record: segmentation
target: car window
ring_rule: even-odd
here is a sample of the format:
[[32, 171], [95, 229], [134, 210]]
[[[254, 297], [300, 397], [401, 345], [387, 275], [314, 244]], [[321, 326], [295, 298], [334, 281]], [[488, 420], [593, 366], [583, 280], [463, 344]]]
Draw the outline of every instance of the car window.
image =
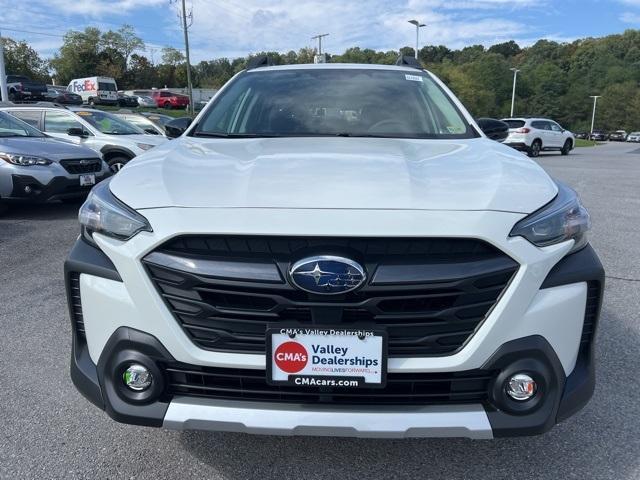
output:
[[553, 122], [549, 122], [551, 130], [556, 132], [560, 132], [564, 131], [562, 129], [557, 123]]
[[154, 123], [146, 118], [134, 115], [129, 116], [122, 116], [126, 121], [131, 123], [136, 126], [144, 130], [147, 129], [151, 129], [157, 132], [157, 129]]
[[160, 95], [162, 97], [170, 97], [173, 95], [169, 92], [161, 92]]
[[23, 76], [13, 75], [9, 75], [5, 78], [8, 83], [27, 82], [30, 80], [27, 77]]
[[524, 120], [520, 120], [504, 119], [506, 120], [502, 120], [509, 125], [509, 128], [519, 128], [524, 127], [525, 123], [525, 121]]
[[82, 124], [75, 119], [71, 114], [63, 112], [53, 111], [45, 111], [45, 132], [52, 133], [66, 133], [71, 128], [83, 128]]
[[410, 138], [473, 138], [477, 135], [451, 100], [429, 75], [420, 71], [361, 69], [300, 69], [262, 72], [247, 72], [241, 75], [218, 96], [196, 128], [194, 135], [311, 136], [368, 136]]
[[108, 91], [116, 91], [116, 86], [114, 83], [108, 82], [98, 82], [98, 88], [99, 90]]
[[75, 112], [94, 127], [104, 134], [119, 135], [144, 134], [143, 130], [120, 118], [115, 115], [96, 110], [79, 110]]
[[40, 125], [42, 110], [12, 110], [11, 114], [35, 128], [40, 129]]
[[0, 137], [41, 137], [45, 136], [41, 132], [18, 118], [5, 112], [0, 112]]

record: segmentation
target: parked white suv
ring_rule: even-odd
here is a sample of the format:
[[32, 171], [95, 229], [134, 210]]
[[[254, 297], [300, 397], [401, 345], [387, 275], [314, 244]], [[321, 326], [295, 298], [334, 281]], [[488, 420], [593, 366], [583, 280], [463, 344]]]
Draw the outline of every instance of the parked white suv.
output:
[[110, 113], [83, 107], [61, 107], [32, 104], [1, 107], [0, 109], [9, 113], [53, 137], [69, 140], [78, 145], [87, 146], [100, 154], [113, 172], [117, 172], [131, 159], [152, 148], [165, 142], [166, 138], [156, 135], [145, 134], [143, 130]]
[[575, 147], [575, 137], [571, 132], [563, 128], [556, 122], [552, 120], [541, 118], [526, 118], [507, 118], [501, 120], [509, 125], [509, 135], [504, 142], [504, 144], [525, 152], [532, 157], [538, 157], [541, 151], [559, 151], [564, 155], [568, 155], [571, 150]]
[[267, 67], [258, 61], [232, 78], [181, 137], [149, 151], [94, 189], [80, 211], [81, 235], [66, 261], [65, 272], [73, 336], [71, 375], [78, 390], [117, 421], [141, 425], [288, 435], [324, 435], [370, 437], [457, 436], [481, 438], [542, 433], [582, 408], [594, 389], [594, 339], [604, 280], [603, 268], [586, 238], [590, 218], [573, 189], [551, 179], [538, 164], [487, 137], [453, 94], [432, 74], [411, 65], [414, 59], [397, 66], [330, 64]]

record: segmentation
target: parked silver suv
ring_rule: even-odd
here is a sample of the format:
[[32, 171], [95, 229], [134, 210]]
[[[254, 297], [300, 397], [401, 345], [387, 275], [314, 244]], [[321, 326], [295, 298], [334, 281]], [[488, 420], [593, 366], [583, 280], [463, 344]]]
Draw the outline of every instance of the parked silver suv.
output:
[[53, 200], [71, 200], [86, 195], [93, 185], [111, 175], [109, 168], [96, 152], [88, 148], [52, 138], [7, 113], [0, 112], [0, 208], [13, 201], [30, 202], [45, 202]]
[[123, 165], [136, 156], [166, 141], [166, 138], [156, 135], [148, 135], [141, 129], [110, 113], [90, 108], [78, 107], [66, 108], [52, 104], [46, 105], [32, 105], [18, 105], [0, 108], [8, 112], [51, 136], [68, 140], [74, 143], [88, 147], [101, 154], [113, 172], [119, 171]]

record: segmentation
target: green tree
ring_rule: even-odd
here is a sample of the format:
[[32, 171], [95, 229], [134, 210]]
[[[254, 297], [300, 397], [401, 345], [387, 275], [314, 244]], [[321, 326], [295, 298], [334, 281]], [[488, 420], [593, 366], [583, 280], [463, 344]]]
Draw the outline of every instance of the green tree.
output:
[[46, 81], [50, 80], [46, 62], [41, 58], [37, 52], [24, 41], [16, 41], [7, 37], [0, 37], [4, 51], [5, 67], [7, 74], [18, 74], [25, 75], [31, 78]]

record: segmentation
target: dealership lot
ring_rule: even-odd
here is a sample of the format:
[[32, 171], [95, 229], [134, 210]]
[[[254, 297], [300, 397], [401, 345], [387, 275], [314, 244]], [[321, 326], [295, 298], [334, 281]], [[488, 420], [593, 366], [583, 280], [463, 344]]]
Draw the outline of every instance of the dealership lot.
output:
[[117, 424], [82, 398], [72, 386], [68, 374], [70, 332], [62, 279], [62, 263], [78, 231], [76, 220], [77, 205], [16, 207], [0, 219], [0, 325], [3, 335], [0, 360], [0, 478], [158, 478], [197, 477], [243, 479], [248, 478], [466, 478], [597, 478], [628, 479], [640, 477], [640, 406], [640, 384], [634, 375], [639, 368], [640, 324], [637, 319], [640, 308], [640, 148], [627, 144], [609, 144], [593, 148], [579, 148], [566, 158], [556, 154], [543, 154], [538, 161], [552, 174], [580, 191], [595, 223], [591, 239], [607, 270], [607, 289], [598, 344], [598, 385], [595, 397], [585, 410], [542, 437], [490, 441], [440, 440], [381, 441], [349, 439], [260, 437], [235, 434], [162, 431]]

